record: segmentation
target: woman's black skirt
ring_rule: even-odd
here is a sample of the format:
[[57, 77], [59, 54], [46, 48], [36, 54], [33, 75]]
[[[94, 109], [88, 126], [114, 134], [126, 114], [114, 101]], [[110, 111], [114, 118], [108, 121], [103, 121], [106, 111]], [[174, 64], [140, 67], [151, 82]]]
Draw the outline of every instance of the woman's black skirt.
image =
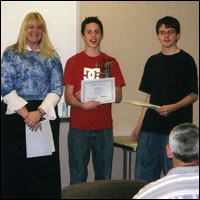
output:
[[[24, 119], [20, 115], [16, 114], [7, 115], [5, 114], [7, 105], [1, 102], [1, 198], [5, 199], [59, 199], [61, 192], [60, 174], [59, 157], [59, 128], [60, 120], [56, 109], [57, 119], [50, 121], [56, 151], [50, 156], [46, 156], [31, 158], [26, 158], [25, 126]], [[35, 111], [42, 101], [29, 101], [26, 106], [29, 111]]]

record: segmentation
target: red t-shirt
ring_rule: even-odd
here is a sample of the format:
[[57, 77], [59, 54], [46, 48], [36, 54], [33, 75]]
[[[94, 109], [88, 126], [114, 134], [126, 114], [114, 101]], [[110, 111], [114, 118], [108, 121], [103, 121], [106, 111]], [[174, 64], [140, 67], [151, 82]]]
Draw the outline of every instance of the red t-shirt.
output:
[[[96, 57], [91, 57], [82, 52], [81, 52], [68, 59], [65, 68], [63, 84], [68, 84], [74, 86], [74, 94], [81, 89], [81, 80], [90, 79], [98, 79], [100, 75], [99, 68], [101, 72], [102, 67], [105, 62], [112, 61], [111, 72], [111, 77], [115, 77], [115, 86], [125, 86], [125, 82], [117, 61], [113, 58], [103, 53]], [[96, 130], [110, 128], [112, 127], [112, 118], [111, 109], [112, 103], [103, 104], [95, 110], [85, 110], [78, 108], [72, 106], [70, 116], [71, 117], [70, 122], [70, 127], [73, 128], [87, 130]]]

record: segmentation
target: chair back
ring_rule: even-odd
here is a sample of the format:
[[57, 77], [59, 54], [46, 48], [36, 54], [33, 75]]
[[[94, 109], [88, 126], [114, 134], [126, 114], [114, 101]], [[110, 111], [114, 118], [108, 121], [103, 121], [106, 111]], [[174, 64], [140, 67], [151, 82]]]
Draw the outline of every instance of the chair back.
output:
[[116, 180], [102, 180], [98, 181], [90, 182], [75, 184], [63, 188], [62, 193], [62, 199], [131, 199], [143, 186], [147, 184], [147, 182], [142, 180], [134, 180], [118, 179], [120, 180], [114, 179]]

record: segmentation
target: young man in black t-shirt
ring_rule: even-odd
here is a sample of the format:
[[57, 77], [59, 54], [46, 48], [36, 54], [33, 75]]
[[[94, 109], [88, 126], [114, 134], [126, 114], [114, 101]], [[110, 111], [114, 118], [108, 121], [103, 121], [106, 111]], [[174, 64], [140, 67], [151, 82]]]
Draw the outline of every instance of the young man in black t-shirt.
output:
[[148, 94], [147, 95], [145, 102], [161, 106], [160, 108], [155, 110], [151, 109], [143, 108], [142, 112], [136, 127], [132, 133], [132, 140], [138, 140], [138, 144], [135, 171], [135, 178], [145, 180], [149, 182], [159, 179], [161, 170], [163, 170], [164, 176], [172, 167], [171, 160], [166, 155], [165, 150], [168, 143], [168, 135], [172, 128], [179, 124], [186, 122], [192, 122], [192, 105], [198, 98], [197, 70], [196, 65], [192, 57], [187, 53], [177, 47], [177, 42], [180, 38], [180, 25], [177, 19], [168, 16], [159, 20], [156, 25], [156, 30], [158, 39], [161, 43], [162, 51], [159, 53], [150, 57], [145, 66], [143, 76], [140, 85], [138, 89]]

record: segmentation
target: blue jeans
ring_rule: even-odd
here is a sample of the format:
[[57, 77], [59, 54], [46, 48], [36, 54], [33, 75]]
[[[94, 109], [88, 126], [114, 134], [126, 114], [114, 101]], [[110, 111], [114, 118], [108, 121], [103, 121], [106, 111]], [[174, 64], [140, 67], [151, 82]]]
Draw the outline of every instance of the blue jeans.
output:
[[90, 156], [90, 152], [92, 152], [92, 157], [95, 175], [95, 180], [111, 179], [112, 164], [113, 152], [113, 133], [112, 128], [100, 130], [82, 130], [70, 128], [69, 130], [68, 139], [69, 164], [70, 172], [70, 184], [74, 184], [84, 182], [86, 182], [88, 174], [87, 166], [89, 162]]
[[172, 167], [172, 160], [167, 157], [166, 150], [166, 145], [168, 144], [169, 136], [166, 134], [159, 134], [148, 132], [141, 132], [140, 135], [138, 143], [136, 158], [135, 173], [135, 179], [144, 180], [148, 182], [151, 182], [156, 180], [160, 178], [161, 169], [162, 170], [165, 176]]

